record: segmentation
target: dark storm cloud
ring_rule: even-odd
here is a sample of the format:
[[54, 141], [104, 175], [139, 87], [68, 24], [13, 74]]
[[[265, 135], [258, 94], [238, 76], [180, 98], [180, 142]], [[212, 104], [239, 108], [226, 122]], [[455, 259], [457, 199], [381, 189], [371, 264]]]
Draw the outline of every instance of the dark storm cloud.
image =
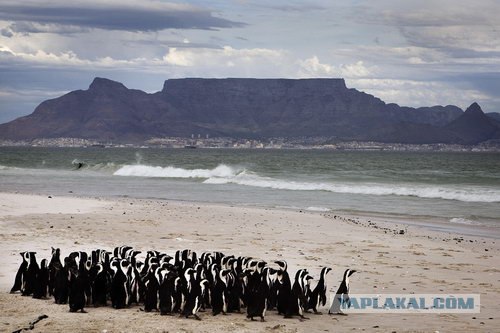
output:
[[6, 37], [12, 37], [17, 34], [27, 35], [33, 33], [52, 33], [56, 34], [65, 35], [84, 32], [87, 32], [91, 29], [75, 26], [68, 26], [56, 24], [41, 24], [32, 22], [23, 21], [19, 22], [15, 22], [11, 24], [7, 27], [0, 30], [0, 34]]
[[12, 1], [0, 2], [0, 20], [19, 22], [32, 22], [44, 25], [52, 24], [88, 28], [94, 28], [112, 30], [135, 31], [158, 31], [166, 29], [210, 29], [238, 27], [244, 24], [213, 16], [210, 10], [188, 5], [173, 4], [156, 1], [141, 1], [137, 2], [127, 1], [100, 2], [94, 1], [80, 3], [56, 1], [45, 3], [30, 1], [21, 3]]

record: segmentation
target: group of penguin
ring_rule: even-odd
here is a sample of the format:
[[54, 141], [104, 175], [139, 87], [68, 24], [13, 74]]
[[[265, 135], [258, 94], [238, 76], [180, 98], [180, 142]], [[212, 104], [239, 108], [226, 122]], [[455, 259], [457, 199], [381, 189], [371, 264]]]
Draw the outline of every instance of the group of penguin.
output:
[[[159, 251], [148, 251], [143, 261], [137, 258], [140, 253], [129, 246], [115, 247], [113, 252], [98, 249], [88, 253], [79, 251], [71, 253], [61, 261], [61, 250], [52, 248], [52, 256], [49, 262], [44, 258], [38, 266], [35, 252], [21, 252], [22, 262], [19, 267], [11, 293], [20, 291], [22, 295], [37, 298], [54, 297], [56, 304], [69, 304], [70, 312], [83, 311], [86, 306], [106, 306], [110, 300], [113, 308], [119, 309], [142, 303], [144, 312], [159, 311], [161, 315], [178, 314], [187, 318], [191, 316], [199, 320], [199, 312], [210, 308], [213, 315], [235, 312], [239, 313], [246, 307], [247, 318], [252, 320], [256, 317], [265, 322], [266, 311], [276, 309], [278, 313], [286, 318], [298, 316], [302, 319], [307, 319], [304, 314], [311, 311], [318, 314], [318, 307], [326, 305], [326, 277], [332, 268], [325, 267], [321, 269], [320, 277], [315, 287], [311, 288], [312, 277], [306, 269], [298, 269], [292, 279], [289, 274], [287, 264], [285, 260], [273, 261], [276, 266], [270, 267], [267, 262], [249, 257], [226, 255], [220, 252], [204, 252], [200, 255], [188, 249], [176, 251], [174, 258]], [[356, 271], [347, 268], [337, 294], [347, 296], [349, 291], [349, 277]]]

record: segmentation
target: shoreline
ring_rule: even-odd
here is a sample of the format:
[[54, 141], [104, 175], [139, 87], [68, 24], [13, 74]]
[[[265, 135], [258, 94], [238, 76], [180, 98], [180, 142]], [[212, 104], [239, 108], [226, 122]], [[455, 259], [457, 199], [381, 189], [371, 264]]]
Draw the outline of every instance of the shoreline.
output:
[[[454, 234], [465, 237], [482, 237], [493, 239], [500, 240], [500, 226], [487, 225], [483, 223], [471, 224], [450, 222], [447, 218], [441, 217], [414, 215], [408, 215], [360, 211], [334, 210], [330, 209], [323, 211], [321, 207], [304, 207], [268, 206], [251, 203], [245, 204], [237, 203], [215, 202], [202, 202], [194, 200], [185, 200], [149, 197], [111, 196], [102, 196], [98, 197], [73, 194], [70, 193], [62, 195], [57, 195], [58, 198], [75, 199], [107, 201], [138, 200], [151, 200], [169, 202], [177, 204], [193, 204], [213, 206], [244, 207], [248, 208], [267, 209], [282, 211], [326, 215], [340, 215], [352, 219], [364, 220], [366, 223], [375, 222], [379, 224], [386, 225], [386, 227], [403, 229], [411, 226], [434, 232], [439, 232], [450, 235]], [[16, 192], [0, 191], [0, 196], [3, 194], [9, 194], [31, 196], [45, 198], [53, 195], [47, 193], [14, 191]], [[0, 213], [0, 217], [6, 214]]]
[[[5, 215], [0, 217], [2, 232], [0, 245], [3, 255], [0, 259], [0, 305], [3, 310], [0, 318], [8, 332], [19, 329], [43, 313], [49, 317], [37, 324], [35, 331], [61, 331], [155, 332], [183, 330], [189, 332], [235, 331], [250, 332], [316, 332], [328, 330], [343, 331], [361, 330], [372, 331], [468, 331], [475, 332], [492, 331], [500, 326], [500, 305], [497, 300], [500, 295], [500, 269], [497, 258], [500, 253], [500, 243], [494, 239], [482, 237], [465, 237], [409, 226], [400, 235], [400, 227], [386, 222], [327, 213], [288, 211], [278, 209], [145, 199], [124, 198], [112, 200], [105, 199], [74, 198], [76, 206], [67, 205], [63, 197], [39, 198], [39, 209], [49, 208], [44, 203], [50, 199], [52, 213]], [[177, 249], [189, 248], [195, 251], [222, 251], [229, 254], [248, 255], [268, 261], [283, 259], [288, 261], [290, 271], [294, 273], [298, 268], [307, 268], [317, 281], [321, 267], [326, 266], [334, 268], [327, 278], [328, 293], [334, 293], [346, 268], [359, 270], [351, 279], [351, 293], [359, 294], [434, 293], [481, 293], [481, 312], [477, 314], [352, 314], [348, 316], [310, 315], [310, 320], [301, 323], [298, 319], [285, 319], [270, 310], [265, 323], [247, 321], [242, 313], [214, 317], [208, 312], [201, 313], [202, 322], [140, 311], [140, 305], [116, 311], [110, 307], [86, 308], [88, 314], [70, 314], [67, 306], [54, 304], [52, 299], [40, 300], [8, 294], [20, 260], [19, 251], [37, 250], [37, 259], [49, 258], [51, 246], [60, 247], [63, 256], [74, 250], [110, 249], [121, 245], [130, 245], [142, 251], [154, 248], [171, 252]], [[19, 195], [2, 193], [17, 205], [13, 210], [25, 211], [26, 198]], [[85, 202], [94, 208], [84, 211], [76, 211]], [[65, 213], [56, 212], [58, 207], [65, 207]], [[328, 304], [319, 311], [328, 312]]]

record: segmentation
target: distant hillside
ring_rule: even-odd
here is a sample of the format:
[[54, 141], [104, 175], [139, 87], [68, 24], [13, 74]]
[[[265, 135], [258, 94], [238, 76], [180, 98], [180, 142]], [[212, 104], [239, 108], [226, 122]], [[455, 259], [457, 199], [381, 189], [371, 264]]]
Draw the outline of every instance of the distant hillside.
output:
[[412, 143], [476, 143], [498, 137], [499, 126], [495, 119], [485, 116], [478, 104], [473, 104], [473, 112], [464, 112], [456, 106], [439, 106], [420, 108], [401, 107], [395, 104], [387, 104], [375, 97], [357, 90], [347, 88], [343, 79], [203, 79], [195, 78], [166, 80], [162, 91], [152, 94], [126, 88], [122, 83], [96, 77], [88, 90], [77, 90], [55, 99], [42, 102], [31, 115], [0, 125], [0, 138], [17, 140], [39, 138], [71, 137], [130, 142], [139, 142], [154, 137], [189, 137], [193, 134], [241, 138], [296, 137], [328, 137], [338, 140], [349, 140]]

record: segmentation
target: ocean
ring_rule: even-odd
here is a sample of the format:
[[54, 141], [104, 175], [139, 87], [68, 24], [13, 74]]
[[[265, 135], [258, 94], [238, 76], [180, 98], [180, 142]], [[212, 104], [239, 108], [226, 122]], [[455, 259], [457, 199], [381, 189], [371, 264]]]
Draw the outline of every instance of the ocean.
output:
[[500, 228], [500, 154], [490, 153], [396, 152], [306, 150], [181, 149], [92, 148], [0, 147], [0, 190], [11, 192], [85, 196], [151, 198], [199, 202], [231, 204], [324, 212], [334, 212], [420, 221], [458, 228], [462, 226]]

